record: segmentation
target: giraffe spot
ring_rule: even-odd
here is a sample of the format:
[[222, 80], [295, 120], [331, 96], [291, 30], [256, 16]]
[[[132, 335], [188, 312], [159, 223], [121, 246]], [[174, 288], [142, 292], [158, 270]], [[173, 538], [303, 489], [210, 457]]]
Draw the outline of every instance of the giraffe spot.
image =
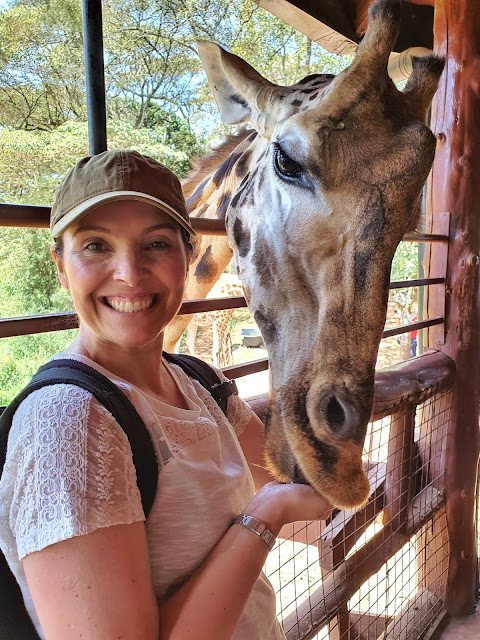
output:
[[250, 160], [252, 153], [249, 149], [248, 151], [244, 152], [239, 159], [235, 168], [235, 172], [236, 176], [240, 177], [248, 173], [248, 164]]
[[318, 87], [331, 81], [336, 76], [333, 74], [321, 74], [323, 75], [319, 76], [313, 84], [313, 86]]
[[197, 203], [201, 197], [204, 189], [208, 181], [208, 177], [201, 182], [195, 190], [193, 194], [186, 200], [187, 207], [189, 212], [195, 208]]
[[195, 275], [199, 280], [211, 278], [215, 271], [215, 264], [214, 260], [212, 256], [212, 248], [210, 244], [205, 251], [203, 255], [196, 266], [195, 271]]
[[293, 99], [291, 103], [292, 106], [301, 106], [303, 101], [299, 99]]
[[225, 220], [227, 210], [231, 200], [231, 195], [229, 194], [223, 194], [220, 199], [217, 208], [217, 217], [223, 220]]
[[257, 183], [257, 191], [261, 191], [262, 190], [265, 179], [265, 166], [262, 166], [259, 172]]
[[318, 91], [317, 93], [313, 93], [309, 98], [310, 102], [311, 101], [317, 98], [318, 96]]
[[310, 74], [305, 77], [301, 80], [296, 83], [296, 84], [300, 85], [307, 84], [313, 80], [323, 79], [322, 78], [322, 74]]
[[334, 447], [323, 442], [319, 440], [315, 440], [315, 457], [321, 467], [323, 473], [333, 473], [336, 464], [338, 460], [338, 455]]
[[245, 230], [241, 221], [239, 218], [236, 218], [233, 225], [233, 234], [235, 242], [237, 246], [240, 257], [245, 257], [249, 253], [250, 249], [250, 237], [249, 232]]
[[276, 261], [272, 250], [262, 237], [256, 239], [254, 256], [250, 259], [255, 268], [259, 279], [258, 283], [268, 289], [270, 288], [274, 280], [274, 274], [276, 266]]
[[248, 103], [247, 101], [238, 94], [232, 94], [229, 98], [230, 101], [236, 104], [238, 104], [247, 109], [249, 108]]
[[232, 208], [236, 208], [241, 197], [249, 185], [251, 180], [257, 171], [255, 170], [252, 176], [248, 173], [244, 176], [239, 185], [237, 191], [232, 199], [231, 204]]
[[309, 87], [311, 88], [302, 89], [301, 92], [302, 94], [306, 94], [307, 95], [312, 93], [316, 91], [317, 90], [316, 87]]
[[272, 343], [276, 338], [277, 334], [277, 330], [274, 322], [269, 318], [265, 314], [263, 308], [255, 311], [254, 314], [254, 318], [261, 332], [264, 339], [267, 343]]
[[212, 179], [216, 187], [219, 187], [220, 185], [231, 172], [236, 162], [240, 158], [241, 154], [237, 152], [238, 153], [232, 153], [220, 166], [214, 174]]

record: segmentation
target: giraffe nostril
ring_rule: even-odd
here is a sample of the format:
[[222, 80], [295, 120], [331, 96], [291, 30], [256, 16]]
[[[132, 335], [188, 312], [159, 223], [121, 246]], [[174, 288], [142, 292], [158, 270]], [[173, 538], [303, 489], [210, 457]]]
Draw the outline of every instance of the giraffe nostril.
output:
[[338, 432], [342, 430], [346, 420], [346, 415], [344, 410], [342, 406], [338, 401], [334, 395], [329, 400], [326, 409], [326, 418], [328, 423], [330, 427], [334, 432]]

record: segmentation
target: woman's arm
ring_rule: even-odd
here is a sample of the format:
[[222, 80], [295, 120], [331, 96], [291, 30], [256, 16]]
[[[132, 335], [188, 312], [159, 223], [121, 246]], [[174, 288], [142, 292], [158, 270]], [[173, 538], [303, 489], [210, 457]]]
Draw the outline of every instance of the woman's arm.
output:
[[112, 526], [98, 529], [86, 535], [77, 536], [51, 545], [40, 551], [29, 554], [22, 560], [28, 586], [43, 631], [47, 640], [75, 640], [80, 639], [97, 640], [153, 640], [158, 638], [158, 609], [152, 586], [144, 522], [138, 522], [133, 524]]
[[[179, 640], [190, 638], [197, 640], [230, 640], [249, 596], [262, 569], [269, 551], [267, 546], [261, 538], [240, 524], [235, 524], [229, 529], [194, 575], [160, 609], [160, 638]], [[253, 516], [267, 525], [276, 537], [284, 524], [301, 520], [325, 519], [332, 506], [309, 486], [271, 482], [260, 489], [245, 508], [244, 513]]]
[[265, 466], [264, 451], [264, 426], [260, 419], [256, 414], [252, 412], [250, 420], [244, 430], [238, 437], [239, 442], [247, 462], [254, 481], [256, 492], [268, 482], [270, 482], [274, 479]]
[[[181, 588], [158, 609], [152, 588], [144, 523], [135, 523], [99, 529], [89, 534], [57, 543], [25, 557], [23, 561], [29, 589], [47, 640], [81, 639], [98, 640], [147, 640], [154, 639], [185, 640], [190, 637], [196, 640], [226, 640], [230, 639], [266, 559], [269, 549], [262, 539], [241, 525], [232, 525], [201, 566]], [[284, 485], [273, 482], [264, 486], [245, 507], [244, 512], [264, 522], [275, 536], [288, 521], [320, 519], [331, 506], [309, 487], [304, 485]]]

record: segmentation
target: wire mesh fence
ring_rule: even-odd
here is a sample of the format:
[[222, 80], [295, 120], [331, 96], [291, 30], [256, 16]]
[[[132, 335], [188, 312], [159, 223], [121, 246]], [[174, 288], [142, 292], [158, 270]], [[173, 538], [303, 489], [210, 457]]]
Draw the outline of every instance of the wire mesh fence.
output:
[[387, 416], [370, 423], [365, 441], [364, 460], [371, 487], [371, 496], [367, 504], [359, 510], [334, 512], [329, 522], [296, 523], [284, 528], [264, 568], [276, 591], [279, 617], [289, 640], [420, 640], [444, 608], [448, 561], [448, 538], [443, 499], [446, 442], [451, 400], [450, 392], [431, 389], [431, 397], [407, 397]]

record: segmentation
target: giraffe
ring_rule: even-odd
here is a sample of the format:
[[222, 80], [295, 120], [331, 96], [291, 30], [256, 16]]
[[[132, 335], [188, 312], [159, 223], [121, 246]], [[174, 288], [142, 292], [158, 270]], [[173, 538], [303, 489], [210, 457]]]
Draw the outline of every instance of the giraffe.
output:
[[[187, 330], [186, 344], [191, 355], [195, 355], [195, 342], [197, 327], [212, 327], [213, 340], [212, 349], [212, 356], [213, 364], [218, 367], [224, 367], [233, 365], [229, 330], [228, 325], [230, 318], [236, 309], [226, 309], [207, 312], [203, 312], [195, 314], [188, 325]], [[234, 274], [223, 273], [208, 294], [208, 298], [232, 296], [243, 296], [243, 287], [238, 277]]]
[[[397, 38], [402, 0], [375, 0], [369, 10], [368, 28], [351, 65], [337, 76], [311, 75], [288, 87], [272, 84], [241, 59], [210, 42], [198, 42], [199, 53], [223, 121], [232, 124], [250, 121], [254, 131], [229, 141], [217, 158], [213, 152], [184, 186], [191, 215], [224, 218], [228, 242], [203, 236], [198, 242], [186, 296], [196, 298], [204, 297], [225, 267], [233, 250], [236, 271], [242, 282], [247, 303], [261, 331], [268, 354], [271, 376], [269, 408], [265, 424], [265, 461], [272, 474], [281, 482], [306, 481], [338, 508], [358, 507], [368, 499], [369, 485], [362, 464], [362, 447], [373, 402], [375, 362], [386, 316], [391, 262], [401, 237], [419, 223], [421, 191], [434, 159], [436, 137], [424, 123], [445, 62], [433, 55], [414, 60], [413, 71], [403, 91], [399, 91], [387, 75], [387, 61]], [[178, 337], [182, 319], [169, 330]]]

